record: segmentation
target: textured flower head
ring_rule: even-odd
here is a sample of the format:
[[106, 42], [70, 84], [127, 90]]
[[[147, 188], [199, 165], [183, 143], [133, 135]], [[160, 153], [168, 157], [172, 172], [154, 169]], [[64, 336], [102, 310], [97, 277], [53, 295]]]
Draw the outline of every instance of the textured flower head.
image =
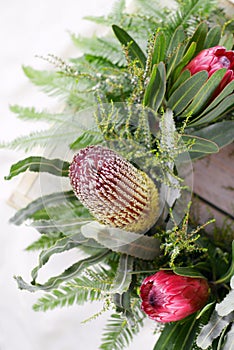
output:
[[160, 271], [155, 274], [146, 278], [141, 285], [140, 294], [142, 301], [142, 310], [152, 319], [159, 322], [171, 322], [180, 320], [197, 311], [203, 307], [207, 300], [209, 295], [209, 287], [207, 281], [202, 278], [194, 278], [177, 275], [171, 271]]
[[69, 176], [74, 192], [79, 199], [101, 223], [126, 230], [141, 233], [145, 233], [155, 223], [158, 213], [158, 192], [152, 180], [143, 172], [139, 170], [126, 160], [110, 149], [100, 146], [91, 146], [80, 150], [78, 154], [74, 156], [73, 160], [70, 166]]
[[234, 79], [234, 51], [230, 50], [226, 50], [226, 48], [221, 46], [217, 46], [202, 50], [196, 57], [192, 59], [188, 65], [184, 68], [190, 71], [192, 75], [200, 71], [205, 70], [207, 71], [210, 77], [213, 73], [222, 68], [226, 68], [227, 70], [222, 80], [215, 93], [215, 95], [218, 95], [226, 85]]

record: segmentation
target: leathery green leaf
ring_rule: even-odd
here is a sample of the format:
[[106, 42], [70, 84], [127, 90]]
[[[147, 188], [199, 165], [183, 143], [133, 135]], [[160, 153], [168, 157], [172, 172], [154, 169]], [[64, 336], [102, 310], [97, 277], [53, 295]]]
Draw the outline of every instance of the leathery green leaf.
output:
[[168, 107], [174, 111], [177, 115], [181, 113], [193, 99], [202, 86], [206, 81], [208, 77], [208, 73], [205, 71], [201, 71], [199, 72], [188, 79], [180, 86], [176, 89], [169, 99], [168, 103]]
[[186, 110], [185, 113], [191, 113], [195, 115], [202, 111], [207, 104], [207, 103], [211, 98], [217, 87], [218, 87], [226, 72], [226, 71], [225, 67], [215, 72], [207, 81], [201, 88], [198, 92], [193, 101]]
[[150, 78], [150, 80], [146, 88], [144, 96], [143, 103], [146, 106], [150, 107], [156, 111], [157, 111], [161, 104], [164, 97], [165, 92], [166, 88], [166, 76], [165, 67], [162, 61], [158, 65], [154, 65]]
[[109, 254], [109, 250], [107, 249], [102, 249], [100, 252], [87, 258], [83, 259], [72, 265], [64, 271], [59, 275], [52, 277], [44, 284], [34, 284], [36, 285], [26, 283], [20, 276], [16, 276], [15, 278], [17, 282], [19, 289], [27, 290], [31, 292], [36, 292], [34, 291], [40, 290], [49, 291], [55, 288], [63, 282], [75, 277], [79, 275], [84, 269], [89, 267], [101, 261]]
[[69, 163], [65, 161], [58, 159], [47, 159], [43, 157], [35, 156], [36, 157], [31, 156], [31, 157], [26, 158], [16, 163], [11, 166], [9, 175], [5, 177], [5, 180], [9, 180], [18, 175], [21, 173], [25, 172], [27, 170], [34, 172], [45, 172], [58, 176], [68, 176]]
[[116, 25], [113, 25], [112, 28], [117, 38], [120, 42], [123, 45], [127, 47], [128, 47], [129, 54], [132, 59], [138, 61], [140, 66], [143, 68], [145, 67], [146, 59], [145, 55], [139, 46], [129, 34], [123, 29]]

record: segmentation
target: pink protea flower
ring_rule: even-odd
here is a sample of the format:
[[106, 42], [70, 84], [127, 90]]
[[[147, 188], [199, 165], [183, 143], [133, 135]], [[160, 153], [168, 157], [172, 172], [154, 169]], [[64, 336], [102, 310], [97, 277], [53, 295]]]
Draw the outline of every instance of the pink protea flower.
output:
[[196, 57], [192, 59], [188, 65], [184, 68], [190, 71], [192, 75], [200, 71], [205, 70], [207, 71], [210, 77], [213, 73], [222, 68], [226, 68], [227, 70], [222, 80], [215, 93], [215, 95], [218, 95], [228, 83], [234, 80], [234, 51], [230, 50], [226, 50], [226, 48], [222, 46], [217, 46], [202, 50]]
[[209, 287], [207, 281], [202, 278], [194, 278], [177, 275], [171, 271], [160, 271], [155, 274], [146, 278], [141, 285], [140, 294], [142, 301], [142, 310], [152, 319], [159, 322], [167, 322], [178, 321], [197, 311], [203, 307], [207, 300], [209, 295]]
[[110, 149], [100, 146], [91, 146], [80, 150], [74, 157], [70, 167], [69, 173], [71, 184], [76, 195], [79, 199], [101, 223], [130, 231], [141, 233], [145, 233], [156, 222], [158, 211], [158, 192], [152, 180], [143, 172], [139, 170], [126, 160]]

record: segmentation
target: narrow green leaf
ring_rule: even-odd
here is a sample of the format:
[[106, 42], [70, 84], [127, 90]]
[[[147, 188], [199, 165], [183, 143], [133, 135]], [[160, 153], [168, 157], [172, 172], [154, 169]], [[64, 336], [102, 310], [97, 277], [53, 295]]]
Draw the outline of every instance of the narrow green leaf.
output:
[[226, 97], [233, 93], [234, 89], [234, 81], [233, 81], [229, 83], [218, 95], [207, 107], [198, 117], [199, 118], [203, 116], [213, 109]]
[[193, 347], [194, 340], [196, 333], [196, 329], [195, 325], [196, 321], [196, 314], [188, 319], [182, 322], [175, 322], [170, 324], [166, 324], [153, 350], [160, 350], [164, 349], [169, 350], [193, 350], [192, 345]]
[[205, 278], [199, 271], [192, 267], [174, 267], [173, 270], [174, 273], [179, 275], [194, 278]]
[[48, 262], [51, 257], [55, 254], [57, 254], [65, 251], [70, 250], [78, 246], [84, 242], [84, 241], [88, 241], [80, 234], [75, 234], [75, 235], [63, 238], [59, 240], [51, 247], [47, 249], [42, 251], [39, 256], [39, 262], [38, 266], [33, 269], [31, 273], [32, 278], [33, 280], [32, 284], [35, 284], [36, 278], [37, 278], [39, 269]]
[[156, 112], [160, 106], [163, 100], [166, 89], [166, 74], [165, 67], [162, 61], [158, 65], [154, 65], [150, 78], [150, 79], [145, 91], [143, 102], [144, 105], [150, 107]]
[[121, 310], [122, 312], [128, 310], [129, 312], [131, 308], [130, 299], [130, 293], [128, 292], [123, 292], [122, 294], [118, 293], [114, 294], [113, 299], [114, 304], [118, 307], [117, 308]]
[[17, 282], [19, 289], [26, 290], [33, 292], [40, 290], [49, 291], [55, 288], [63, 282], [75, 277], [79, 275], [84, 269], [101, 261], [109, 254], [109, 250], [104, 248], [101, 252], [89, 257], [81, 260], [74, 264], [68, 268], [58, 276], [52, 277], [44, 284], [37, 284], [35, 285], [26, 283], [20, 276], [16, 276], [15, 278]]
[[204, 45], [206, 38], [208, 30], [208, 27], [206, 23], [205, 22], [201, 22], [203, 23], [200, 23], [189, 41], [186, 49], [190, 46], [192, 42], [194, 42], [198, 45], [196, 45], [196, 49], [194, 52], [194, 56], [201, 51], [204, 47]]
[[179, 26], [174, 33], [170, 40], [167, 51], [167, 55], [170, 56], [175, 49], [185, 40], [185, 34], [184, 30], [182, 26]]
[[203, 327], [197, 339], [197, 344], [200, 348], [205, 349], [207, 349], [212, 344], [213, 340], [217, 338], [222, 332], [223, 330], [228, 324], [234, 320], [234, 314], [233, 312], [231, 313], [227, 316], [223, 317], [219, 316], [216, 310], [214, 310], [211, 316], [209, 323]]
[[142, 235], [132, 232], [125, 231], [117, 228], [113, 228], [102, 225], [94, 221], [86, 225], [82, 226], [81, 231], [84, 236], [88, 238], [92, 238], [100, 244], [114, 251], [133, 256], [139, 258], [147, 260], [152, 260], [160, 254], [160, 241], [154, 238]]
[[69, 163], [60, 159], [47, 159], [43, 157], [35, 156], [36, 157], [31, 156], [31, 157], [26, 158], [16, 163], [11, 166], [9, 175], [5, 176], [5, 180], [9, 180], [23, 172], [27, 170], [34, 172], [45, 172], [58, 176], [68, 176], [69, 167]]
[[188, 79], [191, 77], [191, 74], [189, 70], [184, 70], [179, 76], [175, 82], [172, 86], [169, 92], [169, 97], [171, 96], [174, 91]]
[[216, 89], [218, 87], [226, 72], [226, 71], [225, 67], [215, 72], [200, 89], [194, 98], [193, 102], [189, 105], [185, 112], [186, 114], [190, 114], [191, 112], [194, 116], [195, 115], [201, 112], [207, 105], [207, 104], [212, 97], [212, 96]]
[[188, 49], [186, 51], [179, 64], [176, 66], [174, 72], [173, 70], [172, 78], [174, 82], [179, 76], [179, 75], [184, 67], [185, 67], [192, 58], [196, 49], [196, 43], [194, 42], [192, 42]]
[[71, 149], [78, 150], [86, 147], [91, 145], [95, 145], [99, 144], [103, 141], [103, 137], [101, 133], [97, 131], [93, 131], [89, 130], [88, 131], [84, 131], [70, 146]]
[[193, 99], [202, 86], [206, 81], [208, 77], [208, 73], [205, 71], [200, 71], [184, 82], [181, 86], [176, 89], [169, 99], [168, 103], [168, 107], [173, 110], [176, 114], [180, 114], [188, 105]]
[[131, 271], [132, 273], [133, 269], [134, 258], [130, 256], [125, 254], [121, 254], [120, 257], [118, 266], [115, 279], [114, 278], [113, 285], [111, 291], [113, 293], [117, 293], [122, 294], [123, 292], [127, 292], [127, 290], [128, 290], [132, 280], [132, 276]]
[[195, 126], [199, 126], [203, 124], [207, 124], [218, 120], [219, 119], [226, 113], [231, 110], [233, 110], [234, 102], [234, 94], [231, 94], [223, 100], [212, 110], [206, 114], [202, 117], [199, 116], [189, 125], [193, 127]]
[[167, 74], [167, 78], [168, 80], [170, 76], [173, 71], [182, 58], [184, 53], [184, 45], [180, 44], [178, 44], [178, 46], [174, 53], [170, 56], [167, 62], [166, 68]]
[[201, 156], [201, 154], [210, 154], [219, 152], [219, 148], [217, 144], [214, 142], [208, 139], [203, 138], [193, 135], [182, 135], [182, 140], [186, 143], [184, 144], [188, 144], [188, 148], [190, 155], [190, 156], [193, 160]]
[[233, 33], [225, 33], [221, 38], [219, 44], [220, 46], [224, 46], [227, 50], [232, 50], [234, 44]]
[[73, 200], [77, 201], [78, 204], [78, 200], [75, 196], [73, 191], [68, 191], [66, 192], [60, 192], [54, 193], [41, 197], [38, 198], [30, 203], [25, 207], [17, 211], [15, 215], [10, 219], [10, 222], [16, 224], [14, 225], [19, 225], [29, 218], [31, 218], [34, 213], [46, 207], [50, 208], [49, 207], [54, 205], [58, 203], [62, 204], [63, 203], [68, 203]]
[[191, 137], [195, 136], [201, 138], [206, 138], [211, 141], [215, 142], [219, 148], [221, 148], [233, 142], [234, 140], [234, 121], [224, 120], [224, 121], [213, 124], [193, 132], [193, 136], [192, 134]]
[[164, 61], [165, 57], [166, 43], [166, 39], [164, 34], [161, 30], [160, 32], [157, 32], [155, 36], [154, 48], [152, 58], [152, 66], [159, 63], [160, 62]]
[[212, 27], [209, 31], [206, 37], [204, 45], [204, 49], [210, 48], [215, 46], [219, 45], [219, 44], [221, 37], [221, 32], [222, 30], [220, 26], [219, 25], [215, 25], [217, 26]]
[[113, 25], [112, 28], [117, 38], [120, 42], [123, 45], [128, 47], [130, 58], [131, 56], [132, 60], [136, 60], [138, 61], [140, 66], [143, 68], [145, 67], [146, 59], [145, 55], [141, 49], [138, 45], [128, 33], [117, 25]]

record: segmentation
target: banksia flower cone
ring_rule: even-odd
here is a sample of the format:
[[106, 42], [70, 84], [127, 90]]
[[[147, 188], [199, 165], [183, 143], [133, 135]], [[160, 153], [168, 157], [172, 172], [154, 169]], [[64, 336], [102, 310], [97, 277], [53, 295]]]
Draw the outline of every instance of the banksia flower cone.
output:
[[156, 222], [158, 211], [158, 192], [152, 180], [143, 172], [139, 170], [126, 160], [113, 151], [107, 148], [99, 146], [91, 146], [81, 150], [75, 155], [70, 167], [69, 173], [71, 184], [76, 195], [79, 199], [101, 223], [126, 230], [140, 233], [144, 233]]
[[215, 93], [215, 95], [218, 95], [228, 83], [234, 80], [234, 51], [230, 50], [228, 51], [225, 47], [219, 46], [214, 47], [203, 50], [194, 58], [190, 62], [184, 69], [186, 69], [190, 71], [192, 75], [200, 71], [205, 70], [207, 71], [210, 77], [213, 73], [222, 68], [226, 68], [227, 70], [222, 80]]
[[142, 283], [140, 293], [142, 300], [142, 310], [152, 319], [159, 322], [171, 322], [180, 320], [197, 311], [203, 307], [207, 300], [209, 295], [209, 287], [207, 281], [202, 278], [194, 278], [177, 275], [171, 271], [160, 271], [155, 274], [146, 278]]

